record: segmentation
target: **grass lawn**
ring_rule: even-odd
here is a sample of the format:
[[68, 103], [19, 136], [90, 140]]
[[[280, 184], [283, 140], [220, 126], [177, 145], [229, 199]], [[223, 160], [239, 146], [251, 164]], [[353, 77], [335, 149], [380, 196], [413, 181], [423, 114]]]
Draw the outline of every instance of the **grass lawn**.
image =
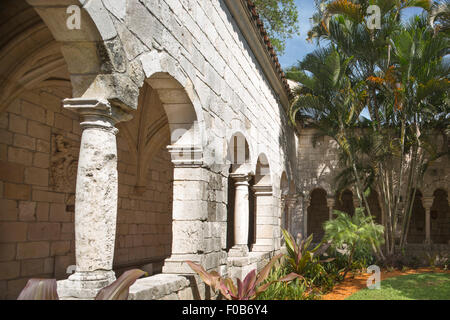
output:
[[416, 274], [400, 276], [391, 278], [381, 281], [381, 289], [363, 289], [349, 296], [346, 300], [450, 300], [450, 273], [425, 273], [423, 274]]

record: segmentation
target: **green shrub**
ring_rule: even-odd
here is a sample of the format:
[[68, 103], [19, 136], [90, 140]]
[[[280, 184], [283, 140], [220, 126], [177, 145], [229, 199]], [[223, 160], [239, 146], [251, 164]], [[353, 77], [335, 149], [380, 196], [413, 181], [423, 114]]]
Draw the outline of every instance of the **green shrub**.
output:
[[356, 270], [361, 270], [374, 261], [372, 254], [372, 248], [381, 245], [383, 241], [383, 226], [374, 223], [371, 217], [364, 214], [364, 208], [356, 208], [354, 215], [352, 216], [338, 210], [334, 210], [334, 214], [338, 217], [324, 223], [325, 239], [331, 241], [332, 245], [334, 249], [347, 257], [347, 262], [343, 274], [343, 278], [349, 271]]
[[269, 287], [257, 298], [260, 300], [313, 300], [318, 298], [318, 293], [307, 286], [305, 282], [301, 279], [296, 279], [290, 282], [281, 282], [277, 280], [287, 276], [290, 272], [290, 268], [287, 266], [285, 260], [276, 267], [272, 269], [265, 283], [271, 283]]

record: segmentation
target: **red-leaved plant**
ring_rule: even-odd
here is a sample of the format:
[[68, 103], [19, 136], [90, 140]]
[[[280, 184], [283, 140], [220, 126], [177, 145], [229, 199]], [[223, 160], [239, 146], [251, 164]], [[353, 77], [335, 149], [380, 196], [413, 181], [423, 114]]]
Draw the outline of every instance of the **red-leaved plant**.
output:
[[[127, 300], [128, 298], [130, 286], [139, 278], [147, 273], [138, 269], [133, 269], [123, 273], [120, 277], [108, 286], [100, 290], [95, 299], [96, 300]], [[59, 300], [57, 292], [57, 284], [56, 279], [30, 279], [25, 287], [21, 292], [17, 300]]]
[[[200, 277], [205, 283], [211, 287], [214, 292], [219, 291], [227, 300], [252, 300], [265, 291], [274, 281], [264, 283], [276, 261], [284, 255], [280, 254], [273, 257], [267, 265], [258, 273], [254, 270], [247, 274], [243, 281], [237, 278], [237, 287], [231, 278], [222, 278], [216, 271], [208, 272], [200, 265], [190, 261], [185, 261]], [[278, 280], [278, 281], [287, 282], [291, 281], [301, 276], [292, 273], [288, 275]]]

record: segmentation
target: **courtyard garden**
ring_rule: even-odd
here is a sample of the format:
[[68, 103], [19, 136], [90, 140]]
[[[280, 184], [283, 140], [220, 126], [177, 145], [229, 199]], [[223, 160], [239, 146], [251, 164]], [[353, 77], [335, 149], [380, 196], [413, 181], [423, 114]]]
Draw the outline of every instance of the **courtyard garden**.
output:
[[[217, 292], [219, 297], [231, 300], [362, 300], [427, 300], [450, 300], [450, 270], [448, 270], [449, 259], [446, 253], [433, 252], [410, 254], [403, 253], [382, 259], [376, 257], [376, 250], [383, 242], [383, 226], [374, 223], [370, 217], [365, 216], [363, 208], [357, 208], [353, 216], [346, 213], [335, 210], [333, 219], [324, 223], [325, 236], [319, 244], [312, 244], [313, 234], [305, 239], [296, 239], [283, 229], [284, 242], [283, 253], [273, 257], [269, 263], [258, 273], [255, 269], [243, 279], [237, 279], [235, 283], [231, 278], [222, 278], [216, 271], [208, 272], [201, 266], [189, 261], [190, 266], [213, 291]], [[379, 270], [379, 288], [371, 288], [375, 283], [369, 266]]]

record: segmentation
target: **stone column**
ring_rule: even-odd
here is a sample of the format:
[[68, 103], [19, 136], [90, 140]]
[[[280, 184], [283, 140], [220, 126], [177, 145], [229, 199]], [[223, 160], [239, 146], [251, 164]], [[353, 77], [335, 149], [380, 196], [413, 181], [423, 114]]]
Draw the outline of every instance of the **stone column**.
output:
[[286, 223], [286, 227], [288, 232], [295, 237], [297, 236], [293, 234], [292, 226], [293, 224], [294, 209], [297, 201], [297, 196], [295, 195], [287, 195], [285, 199], [285, 204], [287, 208]]
[[433, 197], [423, 197], [422, 199], [422, 203], [425, 209], [425, 243], [427, 244], [431, 244], [431, 221], [430, 212], [433, 202]]
[[177, 274], [195, 274], [195, 272], [184, 262], [188, 260], [193, 261], [202, 265], [208, 269], [204, 264], [204, 232], [205, 222], [208, 218], [208, 207], [207, 188], [209, 179], [208, 170], [203, 167], [202, 149], [196, 147], [172, 145], [168, 147], [174, 167], [173, 196], [172, 213], [172, 249], [171, 256], [165, 260], [163, 268], [163, 273]]
[[304, 197], [303, 198], [303, 238], [305, 238], [309, 236], [307, 226], [308, 228], [308, 209], [310, 205], [311, 198], [309, 193], [305, 193]]
[[267, 252], [273, 250], [274, 245], [273, 232], [274, 225], [276, 224], [276, 217], [274, 216], [273, 199], [273, 193], [271, 185], [254, 185], [252, 188], [254, 191], [256, 206], [256, 241], [253, 247], [252, 252]]
[[303, 222], [305, 218], [304, 217], [304, 195], [302, 194], [298, 194], [297, 196], [297, 200], [295, 204], [293, 209], [292, 224], [291, 231], [292, 229], [292, 235], [296, 237], [297, 242], [299, 241], [297, 240], [304, 238], [304, 233]]
[[131, 115], [112, 105], [106, 100], [76, 98], [63, 100], [64, 108], [77, 112], [80, 116], [82, 133], [78, 166], [76, 188], [75, 215], [75, 234], [76, 272], [66, 280], [60, 283], [60, 296], [84, 299], [93, 299], [99, 290], [115, 280], [115, 275], [112, 269], [115, 243], [118, 192], [117, 156], [116, 135], [119, 131], [114, 127], [117, 122], [131, 120]]
[[332, 220], [333, 218], [333, 209], [335, 205], [335, 199], [332, 197], [327, 197], [327, 206], [329, 210], [329, 220]]
[[229, 252], [229, 256], [231, 257], [247, 256], [249, 250], [248, 247], [249, 218], [249, 181], [251, 177], [251, 174], [234, 173], [229, 174], [235, 182], [235, 192], [234, 215], [234, 245]]

